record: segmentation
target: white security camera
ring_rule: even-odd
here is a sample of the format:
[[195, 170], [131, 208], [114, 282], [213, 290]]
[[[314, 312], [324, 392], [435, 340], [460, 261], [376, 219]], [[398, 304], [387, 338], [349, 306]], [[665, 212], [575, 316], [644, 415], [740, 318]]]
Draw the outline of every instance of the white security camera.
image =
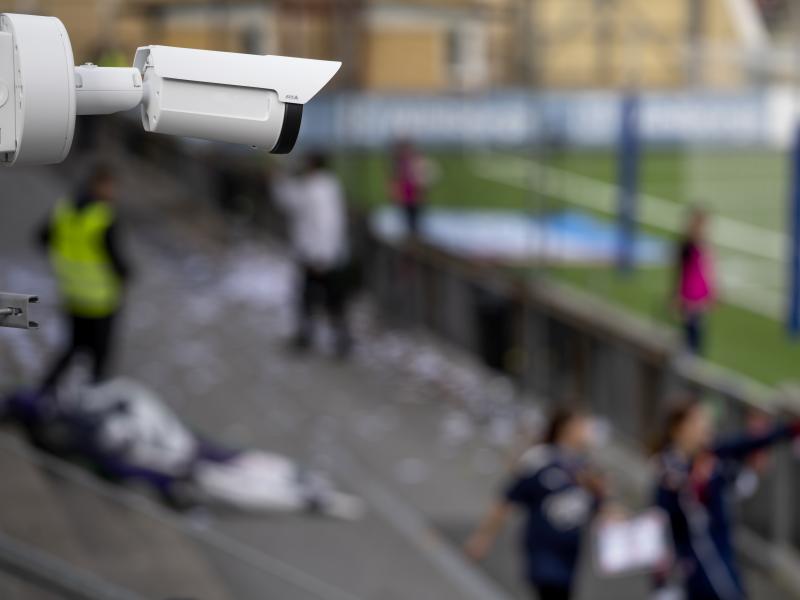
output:
[[143, 127], [146, 131], [248, 145], [278, 153], [290, 152], [298, 136], [303, 108], [332, 78], [341, 66], [339, 62], [272, 56], [263, 56], [148, 45], [137, 50], [132, 68], [108, 68], [88, 64], [75, 68], [69, 36], [61, 21], [55, 18], [13, 14], [0, 14], [0, 165], [57, 164], [67, 156], [72, 142], [76, 115], [97, 115], [125, 111], [141, 105]]

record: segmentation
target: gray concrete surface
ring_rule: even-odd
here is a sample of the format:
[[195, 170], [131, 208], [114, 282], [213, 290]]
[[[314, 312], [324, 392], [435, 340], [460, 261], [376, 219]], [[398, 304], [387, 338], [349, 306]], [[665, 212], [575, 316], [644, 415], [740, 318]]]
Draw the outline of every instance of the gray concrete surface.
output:
[[[421, 335], [384, 331], [363, 300], [355, 310], [358, 345], [355, 357], [345, 364], [326, 354], [324, 332], [317, 352], [299, 356], [287, 351], [284, 341], [291, 327], [290, 298], [294, 273], [283, 249], [251, 230], [224, 228], [202, 197], [184, 192], [172, 176], [131, 160], [126, 169], [128, 185], [147, 179], [138, 200], [127, 188], [124, 208], [138, 275], [122, 323], [117, 372], [142, 380], [155, 389], [194, 427], [229, 444], [273, 449], [333, 475], [342, 485], [368, 500], [369, 514], [359, 523], [346, 523], [302, 516], [260, 517], [205, 515], [213, 530], [234, 543], [238, 558], [210, 548], [206, 556], [235, 598], [305, 598], [304, 593], [253, 565], [274, 558], [355, 598], [441, 600], [474, 597], [527, 597], [519, 582], [513, 527], [484, 566], [475, 567], [459, 556], [458, 547], [499, 488], [519, 437], [536, 422], [536, 406], [517, 399], [507, 385], [465, 358]], [[18, 173], [0, 170], [2, 197], [0, 287], [40, 294], [44, 300], [37, 316], [43, 327], [40, 332], [0, 331], [0, 388], [33, 382], [62, 334], [55, 310], [54, 291], [43, 260], [24, 246], [30, 226], [42, 213], [41, 202], [65, 188], [53, 171]], [[580, 600], [647, 598], [647, 578], [597, 579], [587, 559], [581, 575]], [[757, 579], [756, 600], [785, 596]], [[253, 560], [246, 566], [240, 559], [246, 553]]]
[[[316, 366], [286, 355], [274, 325], [285, 321], [272, 310], [248, 310], [218, 295], [217, 283], [230, 267], [225, 246], [201, 236], [192, 240], [182, 220], [162, 231], [148, 230], [131, 236], [139, 275], [123, 325], [125, 344], [119, 358], [119, 371], [146, 381], [163, 394], [189, 422], [209, 435], [236, 445], [253, 445], [282, 451], [309, 464], [325, 464], [329, 455], [318, 443], [330, 411], [313, 409]], [[433, 544], [427, 527], [410, 533], [390, 523], [385, 509], [371, 509], [364, 520], [353, 524], [308, 517], [212, 517], [212, 528], [234, 543], [232, 554], [210, 547], [205, 550], [236, 598], [288, 598], [337, 597], [333, 595], [314, 596], [269, 575], [274, 559], [295, 567], [300, 573], [342, 592], [341, 598], [462, 598], [470, 595], [460, 581], [482, 581], [457, 561], [448, 572], [429, 557], [449, 552], [447, 548], [421, 553], [420, 546]], [[15, 214], [17, 226], [9, 228], [7, 255], [10, 260], [0, 276], [5, 287], [38, 294], [44, 299], [37, 314], [44, 327], [37, 332], [3, 331], [3, 389], [35, 381], [52, 349], [63, 335], [57, 320], [52, 286], [43, 260], [30, 250], [26, 234], [42, 214], [40, 207], [32, 211], [25, 181], [48, 184], [48, 195], [64, 193], [58, 181], [45, 172], [15, 176], [18, 193], [4, 195], [7, 208]], [[94, 538], [98, 551], [120, 537], [137, 536], [130, 519], [94, 519], [80, 535]], [[349, 457], [340, 461], [355, 486], [376, 489], [372, 479]], [[75, 491], [66, 486], [55, 493], [49, 507], [58, 506], [77, 519], [69, 507], [76, 507]], [[74, 540], [45, 527], [38, 542], [59, 549], [57, 539]], [[141, 540], [140, 558], [126, 557], [147, 567], [148, 540]], [[114, 579], [113, 570], [101, 556], [91, 564]], [[277, 381], [293, 376], [300, 385], [289, 393]], [[6, 495], [8, 517], [14, 519], [14, 498]], [[287, 274], [284, 261], [269, 265]], [[131, 223], [142, 221], [133, 206]], [[318, 368], [341, 368], [322, 362]], [[379, 492], [365, 490], [365, 495], [380, 496]]]

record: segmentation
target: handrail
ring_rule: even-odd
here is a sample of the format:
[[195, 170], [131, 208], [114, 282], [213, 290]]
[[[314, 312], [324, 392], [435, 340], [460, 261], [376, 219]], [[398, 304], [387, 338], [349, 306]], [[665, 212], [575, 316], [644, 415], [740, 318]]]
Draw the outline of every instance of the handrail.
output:
[[675, 334], [667, 327], [630, 313], [583, 290], [540, 276], [527, 281], [492, 264], [468, 259], [420, 241], [404, 244], [395, 244], [370, 236], [370, 244], [391, 248], [396, 252], [425, 264], [450, 271], [470, 280], [473, 285], [489, 290], [506, 292], [508, 297], [535, 304], [536, 308], [554, 316], [567, 319], [594, 335], [605, 335], [634, 348], [649, 362], [672, 369], [689, 383], [742, 401], [755, 408], [773, 411], [780, 409], [800, 413], [800, 401], [777, 389], [698, 357], [682, 353]]
[[579, 289], [541, 277], [526, 280], [498, 267], [492, 262], [469, 260], [438, 247], [419, 241], [398, 245], [377, 239], [370, 234], [370, 243], [394, 247], [397, 251], [431, 265], [457, 273], [466, 278], [474, 279], [475, 284], [486, 289], [507, 291], [510, 296], [523, 300], [533, 300], [547, 311], [567, 317], [590, 329], [598, 335], [612, 334], [629, 344], [636, 345], [655, 361], [668, 361], [674, 352], [676, 341], [674, 334], [667, 328], [628, 313], [616, 306], [602, 301]]

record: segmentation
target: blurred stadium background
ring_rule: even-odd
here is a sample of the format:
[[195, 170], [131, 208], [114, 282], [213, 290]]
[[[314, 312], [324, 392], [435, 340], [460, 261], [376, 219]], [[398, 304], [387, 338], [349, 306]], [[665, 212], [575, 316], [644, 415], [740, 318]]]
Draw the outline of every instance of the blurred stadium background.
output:
[[[128, 66], [137, 45], [158, 44], [341, 60], [344, 66], [329, 90], [307, 107], [296, 154], [316, 147], [331, 150], [358, 222], [371, 225], [376, 236], [391, 241], [395, 222], [389, 204], [390, 146], [400, 139], [412, 140], [432, 163], [428, 240], [438, 251], [397, 257], [389, 244], [370, 256], [383, 271], [366, 284], [390, 321], [428, 329], [476, 355], [527, 391], [546, 398], [575, 393], [588, 397], [621, 436], [640, 444], [659, 415], [654, 398], [679, 385], [701, 390], [713, 402], [726, 425], [740, 424], [753, 408], [779, 412], [795, 406], [800, 346], [787, 329], [794, 240], [792, 206], [800, 77], [800, 3], [787, 0], [0, 0], [0, 11], [45, 14], [62, 18], [72, 38], [76, 61]], [[134, 131], [136, 116], [100, 119], [102, 149], [130, 142], [140, 161], [130, 167], [153, 181], [153, 194], [195, 195], [220, 206], [235, 225], [281, 232], [272, 210], [265, 204], [264, 173], [293, 160], [189, 140], [144, 140]], [[709, 207], [722, 287], [722, 303], [711, 317], [708, 361], [687, 359], [676, 352], [669, 301], [674, 243], [683, 229], [687, 205]], [[771, 543], [752, 554], [770, 555], [777, 547], [793, 557], [800, 525], [793, 517], [798, 471], [780, 460], [779, 467], [742, 511], [750, 532]], [[632, 272], [620, 273], [616, 266], [616, 230], [623, 189], [635, 189], [637, 242]], [[452, 539], [459, 540], [487, 491], [455, 509], [462, 521], [437, 513], [425, 491], [410, 501]], [[63, 181], [75, 180], [71, 169], [94, 151], [90, 146], [58, 172]], [[179, 223], [186, 215], [169, 203], [165, 216], [140, 218], [144, 226], [161, 217]], [[620, 174], [622, 161], [638, 161], [637, 185]], [[490, 565], [489, 572], [513, 589], [509, 566]], [[640, 581], [612, 594], [620, 598], [644, 597]], [[776, 591], [758, 582], [756, 598], [792, 597]], [[216, 413], [196, 407], [193, 418], [212, 426]], [[639, 116], [630, 129], [621, 123], [626, 102]], [[506, 291], [520, 282], [533, 288], [523, 300]], [[411, 597], [366, 585], [375, 598]], [[326, 374], [322, 381], [338, 382], [357, 396], [357, 384]], [[288, 552], [287, 563], [303, 564], [301, 550]], [[306, 592], [308, 597], [338, 597], [336, 591]], [[327, 531], [333, 549], [341, 531]], [[262, 585], [258, 574], [238, 577]], [[248, 537], [234, 524], [227, 533]], [[244, 586], [230, 597], [248, 597]]]
[[[55, 14], [64, 20], [75, 41], [76, 60], [126, 64], [136, 46], [147, 43], [340, 59], [345, 65], [327, 98], [309, 108], [301, 142], [307, 146], [335, 145], [342, 169], [355, 205], [368, 208], [385, 203], [389, 164], [385, 147], [398, 137], [409, 137], [429, 151], [442, 172], [430, 195], [433, 206], [502, 209], [534, 213], [573, 210], [614, 221], [617, 210], [619, 112], [624, 92], [635, 93], [641, 104], [640, 204], [637, 216], [644, 229], [668, 241], [681, 230], [686, 203], [702, 203], [716, 214], [713, 238], [719, 254], [725, 304], [715, 315], [709, 354], [716, 361], [774, 385], [792, 377], [799, 354], [780, 328], [786, 316], [789, 195], [791, 176], [787, 154], [794, 137], [797, 7], [785, 0], [679, 0], [657, 3], [636, 0], [371, 2], [359, 1], [214, 2], [92, 1], [88, 2], [10, 2], [11, 10]], [[533, 261], [531, 268], [589, 290], [654, 320], [667, 320], [668, 269], [652, 264], [623, 281], [606, 265]]]

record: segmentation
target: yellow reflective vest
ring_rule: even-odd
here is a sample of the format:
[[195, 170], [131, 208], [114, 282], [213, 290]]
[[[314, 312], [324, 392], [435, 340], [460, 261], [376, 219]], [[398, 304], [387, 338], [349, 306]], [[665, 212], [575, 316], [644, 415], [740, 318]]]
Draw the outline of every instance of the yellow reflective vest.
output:
[[54, 210], [50, 231], [50, 256], [67, 309], [71, 314], [82, 317], [99, 318], [110, 316], [119, 308], [121, 297], [121, 281], [114, 269], [105, 244], [106, 234], [113, 221], [113, 211], [108, 204], [101, 202], [92, 202], [80, 208], [67, 201], [61, 201]]

